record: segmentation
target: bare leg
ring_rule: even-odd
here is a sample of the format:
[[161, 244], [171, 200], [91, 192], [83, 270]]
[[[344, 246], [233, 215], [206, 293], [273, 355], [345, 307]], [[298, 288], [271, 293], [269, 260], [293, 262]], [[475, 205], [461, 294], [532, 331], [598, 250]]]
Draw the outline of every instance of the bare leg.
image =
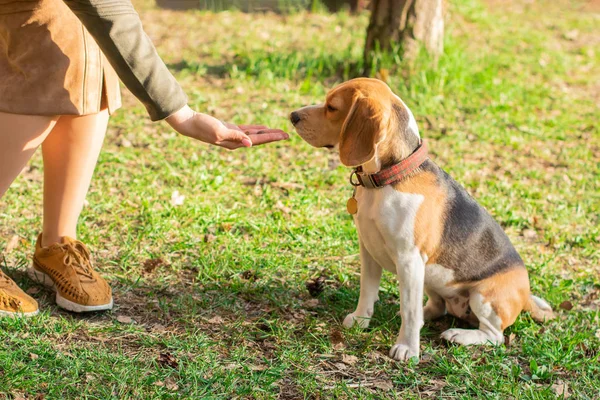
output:
[[81, 116], [61, 116], [42, 146], [44, 165], [44, 212], [42, 245], [47, 246], [61, 241], [62, 237], [76, 238], [76, 227], [99, 155], [105, 135], [109, 116], [107, 109], [96, 114]]
[[348, 328], [352, 327], [356, 321], [362, 329], [368, 327], [373, 313], [374, 304], [378, 299], [378, 295], [382, 271], [382, 267], [375, 261], [364, 247], [361, 241], [360, 245], [361, 267], [360, 290], [360, 295], [358, 304], [356, 310], [352, 313], [346, 316], [344, 320], [343, 325]]
[[38, 147], [46, 138], [57, 122], [58, 117], [46, 116], [36, 116], [12, 114], [4, 113], [0, 112], [0, 199], [25, 166]]

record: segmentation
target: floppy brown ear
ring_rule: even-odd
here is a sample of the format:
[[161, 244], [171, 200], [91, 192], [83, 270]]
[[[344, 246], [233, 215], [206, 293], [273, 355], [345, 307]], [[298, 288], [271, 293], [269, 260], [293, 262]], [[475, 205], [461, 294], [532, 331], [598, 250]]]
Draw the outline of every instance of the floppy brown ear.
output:
[[356, 97], [342, 129], [340, 143], [340, 158], [342, 163], [349, 167], [353, 167], [363, 164], [373, 158], [375, 152], [376, 144], [383, 139], [384, 129], [384, 122], [387, 118], [381, 103], [371, 98], [365, 97]]

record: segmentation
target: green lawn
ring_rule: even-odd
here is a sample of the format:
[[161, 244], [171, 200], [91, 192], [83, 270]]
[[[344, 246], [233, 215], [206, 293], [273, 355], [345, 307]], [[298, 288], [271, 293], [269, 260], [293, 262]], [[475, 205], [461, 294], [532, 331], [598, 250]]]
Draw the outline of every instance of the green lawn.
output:
[[[344, 207], [351, 190], [347, 182], [348, 170], [338, 164], [336, 155], [309, 147], [296, 134], [286, 143], [231, 153], [177, 137], [165, 123], [152, 124], [131, 94], [124, 93], [126, 106], [114, 115], [79, 228], [80, 238], [92, 247], [97, 267], [113, 286], [116, 307], [112, 312], [81, 316], [58, 310], [50, 293], [28, 281], [25, 272], [41, 222], [42, 168], [40, 153], [0, 202], [0, 250], [16, 235], [22, 239], [0, 259], [3, 268], [41, 302], [42, 314], [29, 320], [0, 320], [0, 398], [94, 399], [151, 398], [517, 398], [554, 399], [565, 387], [573, 399], [597, 399], [600, 392], [600, 135], [598, 127], [600, 99], [600, 7], [580, 1], [449, 0], [445, 54], [434, 69], [425, 56], [409, 66], [389, 57], [377, 60], [376, 70], [413, 110], [436, 162], [467, 188], [501, 223], [528, 265], [534, 292], [547, 299], [557, 311], [558, 319], [541, 326], [524, 313], [508, 331], [507, 346], [468, 348], [441, 343], [439, 333], [458, 322], [449, 317], [424, 326], [421, 339], [422, 361], [417, 365], [397, 363], [386, 357], [399, 328], [398, 291], [392, 275], [385, 274], [371, 329], [342, 331], [341, 320], [354, 308], [359, 292], [358, 242], [353, 224]], [[291, 130], [286, 114], [297, 107], [321, 101], [329, 88], [359, 72], [367, 16], [308, 14], [289, 15], [158, 11], [150, 0], [136, 0], [144, 25], [196, 108], [233, 122], [255, 122]], [[305, 283], [320, 276], [320, 282], [310, 295]], [[182, 205], [172, 205], [174, 193], [184, 197]]]

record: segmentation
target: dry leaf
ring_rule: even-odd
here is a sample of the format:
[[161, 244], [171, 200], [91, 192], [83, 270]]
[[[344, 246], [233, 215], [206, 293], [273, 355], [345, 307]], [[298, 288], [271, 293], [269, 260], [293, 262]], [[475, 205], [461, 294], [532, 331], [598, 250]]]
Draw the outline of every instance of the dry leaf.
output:
[[40, 289], [36, 287], [32, 287], [28, 289], [27, 289], [26, 293], [31, 294], [31, 295], [36, 294], [40, 292]]
[[561, 309], [569, 311], [569, 310], [573, 309], [573, 304], [569, 301], [563, 301], [559, 306]]
[[334, 366], [339, 370], [346, 370], [347, 368], [347, 366], [345, 364], [341, 363], [334, 363]]
[[145, 272], [147, 273], [151, 273], [155, 271], [158, 267], [163, 265], [165, 264], [163, 259], [161, 258], [157, 258], [159, 259], [149, 259], [144, 262], [143, 267]]
[[568, 389], [568, 384], [565, 382], [560, 382], [560, 381], [557, 383], [552, 385], [552, 389], [554, 393], [558, 396], [560, 396], [565, 399], [570, 397], [571, 396]]
[[319, 304], [319, 299], [310, 299], [306, 301], [305, 300], [304, 304], [306, 307], [311, 308], [317, 307]]
[[346, 347], [344, 343], [338, 343], [333, 346], [333, 348], [334, 350], [339, 351], [345, 349], [345, 347]]
[[516, 337], [517, 336], [513, 333], [512, 333], [509, 335], [504, 337], [505, 346], [510, 346], [514, 341]]
[[166, 388], [172, 391], [176, 391], [180, 388], [179, 387], [173, 380], [169, 379], [168, 379], [166, 383]]
[[377, 381], [375, 382], [374, 382], [373, 386], [379, 389], [386, 390], [391, 390], [393, 389], [393, 385], [391, 381]]
[[267, 369], [268, 367], [264, 365], [254, 365], [249, 368], [253, 371], [263, 371]]
[[164, 332], [166, 331], [166, 327], [160, 324], [156, 324], [152, 327], [152, 331], [155, 332], [160, 332], [158, 333]]
[[8, 242], [5, 249], [5, 253], [8, 254], [18, 246], [20, 239], [21, 238], [17, 235], [13, 235], [9, 241]]
[[30, 356], [31, 360], [37, 360], [39, 357], [40, 356], [34, 353], [30, 353]]
[[342, 357], [342, 362], [345, 364], [349, 365], [353, 365], [358, 362], [358, 357], [351, 355], [343, 354]]
[[205, 243], [209, 243], [215, 241], [217, 237], [214, 235], [209, 233], [204, 236], [203, 240]]
[[160, 353], [157, 360], [158, 364], [162, 366], [167, 366], [176, 369], [178, 366], [178, 360], [170, 353]]
[[134, 322], [132, 318], [128, 316], [120, 315], [116, 318], [119, 323], [128, 324], [130, 324]]
[[164, 385], [165, 384], [161, 381], [157, 381], [152, 384], [155, 386], [163, 387]]
[[209, 323], [212, 324], [223, 324], [225, 322], [222, 317], [218, 316], [216, 316], [206, 321]]
[[179, 206], [184, 204], [185, 196], [180, 194], [178, 190], [176, 190], [172, 193], [171, 198], [171, 202], [170, 200], [171, 205], [175, 206]]

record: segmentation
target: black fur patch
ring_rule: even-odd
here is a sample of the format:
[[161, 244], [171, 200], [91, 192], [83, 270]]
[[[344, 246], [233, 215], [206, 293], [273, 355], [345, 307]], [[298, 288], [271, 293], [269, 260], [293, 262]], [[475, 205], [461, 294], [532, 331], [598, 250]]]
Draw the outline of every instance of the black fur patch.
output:
[[521, 258], [503, 230], [490, 214], [471, 197], [464, 188], [446, 173], [438, 167], [428, 163], [427, 169], [437, 169], [437, 173], [440, 183], [446, 186], [448, 191], [448, 199], [446, 211], [446, 222], [440, 246], [440, 252], [436, 263], [455, 271], [455, 277], [458, 282], [482, 280], [508, 268], [524, 264]]
[[410, 152], [414, 152], [419, 145], [419, 139], [416, 132], [412, 132], [409, 128], [409, 124], [410, 118], [407, 110], [400, 104], [394, 102], [392, 105], [392, 110], [395, 115], [398, 122], [398, 128], [401, 135], [401, 139], [407, 146]]

